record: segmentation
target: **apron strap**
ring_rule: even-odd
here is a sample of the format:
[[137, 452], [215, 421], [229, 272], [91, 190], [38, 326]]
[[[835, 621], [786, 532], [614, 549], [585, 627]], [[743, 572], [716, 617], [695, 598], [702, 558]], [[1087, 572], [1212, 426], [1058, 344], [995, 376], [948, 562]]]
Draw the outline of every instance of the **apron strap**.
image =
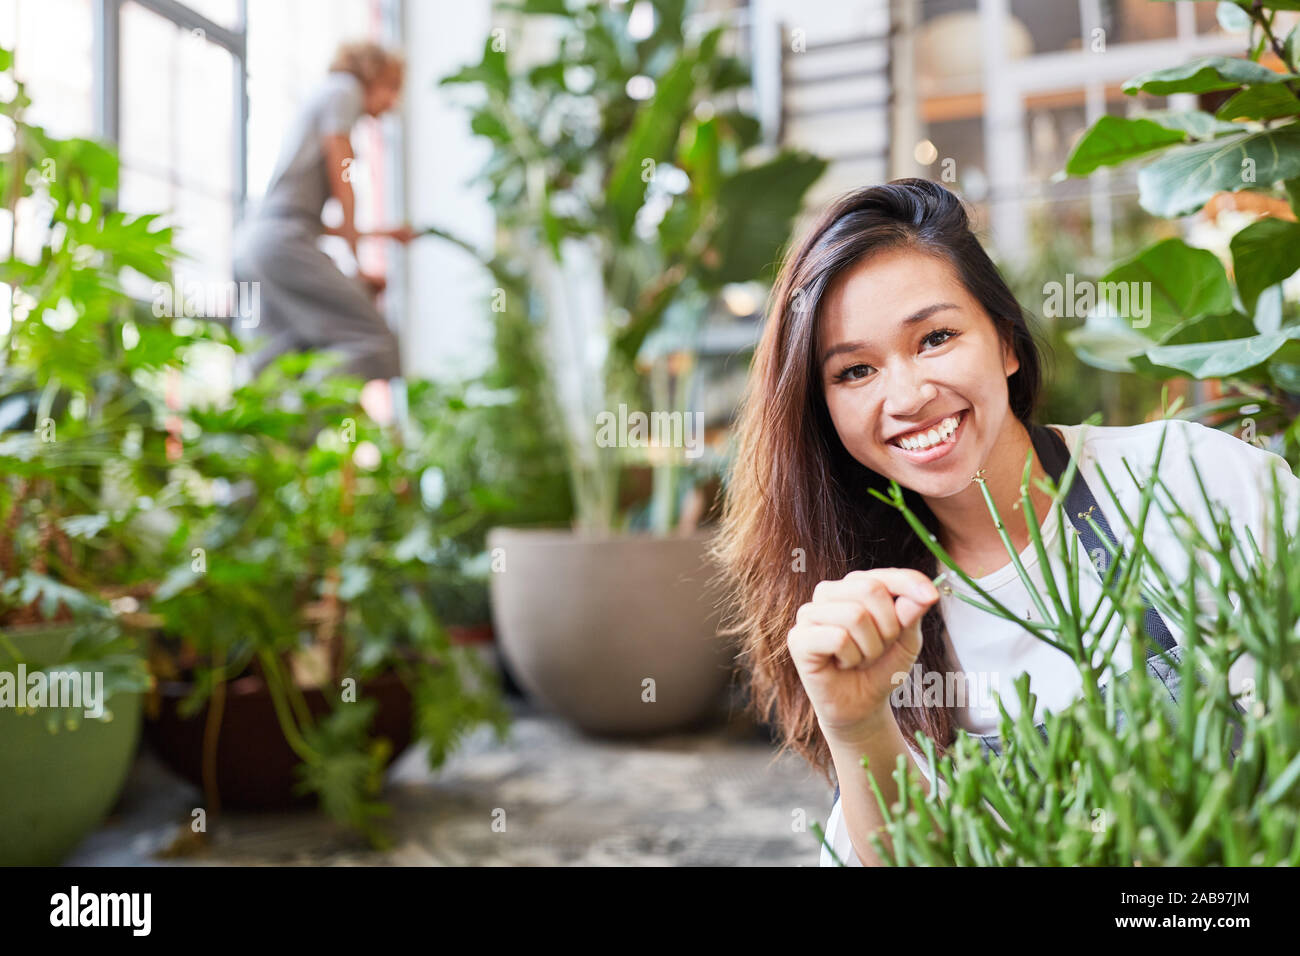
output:
[[[1063, 506], [1089, 554], [1095, 554], [1099, 548], [1106, 557], [1107, 568], [1113, 567], [1110, 562], [1114, 560], [1084, 516], [1090, 514], [1109, 542], [1122, 554], [1122, 550], [1115, 537], [1103, 512], [1088, 486], [1080, 470], [1076, 468], [1071, 485], [1066, 492]], [[1045, 470], [1059, 486], [1070, 460], [1069, 451], [1062, 437], [1055, 430], [1039, 425], [1031, 425], [1030, 432], [1035, 450]], [[1165, 623], [1144, 593], [1141, 597], [1145, 608], [1144, 627], [1148, 635], [1166, 652], [1171, 651], [1176, 643]], [[1094, 569], [1101, 579], [1101, 572], [1094, 565]]]

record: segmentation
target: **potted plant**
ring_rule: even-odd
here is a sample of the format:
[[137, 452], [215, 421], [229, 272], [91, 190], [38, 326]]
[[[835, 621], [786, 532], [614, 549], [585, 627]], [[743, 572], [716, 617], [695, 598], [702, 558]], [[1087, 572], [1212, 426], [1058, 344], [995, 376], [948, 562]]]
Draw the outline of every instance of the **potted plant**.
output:
[[127, 271], [161, 280], [174, 253], [170, 230], [158, 228], [154, 216], [132, 216], [113, 210], [106, 199], [117, 188], [117, 157], [93, 141], [55, 138], [23, 118], [30, 101], [12, 73], [12, 53], [0, 48], [0, 69], [6, 89], [0, 107], [13, 131], [13, 145], [0, 164], [0, 196], [11, 217], [7, 257], [0, 263], [0, 282], [9, 299], [0, 336], [0, 733], [0, 864], [55, 864], [104, 818], [118, 798], [137, 747], [142, 697], [150, 682], [137, 625], [138, 597], [161, 572], [162, 545], [151, 519], [156, 503], [174, 496], [164, 468], [168, 435], [157, 396], [138, 383], [180, 354], [190, 339], [160, 322], [122, 291]]
[[1101, 277], [1098, 290], [1150, 290], [1149, 306], [1141, 316], [1109, 300], [1091, 309], [1086, 323], [1066, 336], [1080, 358], [1091, 366], [1164, 380], [1179, 378], [1227, 382], [1228, 391], [1187, 412], [1258, 444], [1275, 435], [1277, 451], [1294, 465], [1300, 461], [1300, 338], [1294, 286], [1286, 282], [1300, 267], [1300, 115], [1300, 26], [1283, 38], [1276, 29], [1281, 3], [1220, 4], [1221, 17], [1249, 30], [1248, 58], [1209, 57], [1143, 74], [1125, 83], [1125, 93], [1194, 94], [1213, 110], [1157, 111], [1133, 117], [1104, 116], [1085, 132], [1066, 162], [1066, 174], [1083, 177], [1102, 167], [1150, 159], [1137, 175], [1141, 208], [1153, 215], [1175, 221], [1213, 206], [1248, 205], [1264, 215], [1245, 214], [1226, 237], [1203, 236], [1200, 243], [1222, 249], [1196, 248], [1179, 238], [1162, 239], [1126, 259]]
[[[694, 31], [683, 3], [664, 0], [635, 5], [651, 22], [632, 23], [632, 11], [599, 4], [528, 0], [517, 7], [519, 31], [550, 31], [555, 48], [526, 69], [509, 65], [518, 32], [493, 31], [480, 61], [441, 81], [477, 89], [471, 127], [493, 145], [485, 173], [498, 226], [497, 250], [484, 258], [496, 283], [493, 308], [519, 316], [539, 339], [547, 367], [542, 408], [560, 426], [575, 510], [573, 528], [494, 528], [488, 537], [494, 622], [505, 657], [527, 692], [591, 732], [646, 732], [680, 728], [711, 714], [730, 675], [730, 651], [719, 637], [707, 548], [709, 534], [696, 526], [707, 505], [696, 490], [720, 471], [722, 453], [706, 446], [690, 398], [694, 367], [690, 347], [723, 285], [765, 277], [824, 161], [792, 149], [762, 154], [758, 121], [738, 107], [735, 93], [749, 84], [748, 68], [721, 50], [724, 28]], [[629, 493], [640, 479], [649, 487], [643, 495]], [[679, 342], [654, 341], [671, 331]]]
[[484, 374], [468, 381], [409, 382], [406, 401], [411, 426], [405, 439], [414, 453], [430, 464], [421, 475], [422, 496], [437, 518], [438, 539], [421, 542], [438, 572], [427, 577], [426, 595], [454, 643], [487, 645], [494, 640], [489, 597], [490, 559], [486, 543], [487, 531], [495, 524], [559, 524], [572, 518], [572, 498], [561, 452], [536, 397], [535, 363], [528, 360], [530, 328], [520, 328], [513, 313], [493, 313], [498, 319], [494, 337], [496, 361]]
[[[214, 701], [198, 721], [200, 744], [171, 751], [179, 766], [194, 755], [214, 814], [219, 808], [218, 787], [259, 764], [247, 755], [219, 778], [223, 715], [268, 749], [267, 770], [286, 750], [283, 787], [317, 795], [331, 815], [380, 841], [378, 793], [386, 760], [409, 739], [428, 742], [430, 762], [442, 762], [467, 728], [488, 720], [503, 734], [506, 722], [490, 670], [466, 648], [452, 648], [420, 589], [439, 571], [411, 537], [443, 523], [417, 491], [427, 460], [364, 416], [357, 381], [320, 379], [326, 357], [294, 356], [214, 407], [181, 408], [175, 394], [196, 349], [239, 347], [219, 321], [174, 315], [128, 293], [142, 281], [172, 288], [173, 235], [155, 217], [121, 214], [106, 200], [117, 189], [117, 158], [90, 140], [58, 140], [24, 121], [22, 86], [2, 106], [15, 127], [15, 148], [0, 167], [0, 193], [15, 222], [1, 278], [11, 291], [0, 380], [0, 704], [11, 674], [87, 673], [103, 683], [104, 708], [91, 716], [39, 704], [36, 715], [0, 707], [6, 735], [0, 790], [0, 854], [5, 861], [52, 862], [101, 819], [117, 797], [135, 750], [145, 695], [178, 735], [194, 728], [182, 718]], [[0, 71], [10, 72], [11, 58], [0, 50]]]
[[[314, 797], [328, 814], [382, 845], [387, 839], [373, 819], [386, 811], [379, 798], [384, 768], [415, 738], [427, 745], [429, 765], [440, 766], [465, 732], [486, 720], [503, 736], [507, 725], [494, 674], [471, 648], [452, 644], [428, 597], [429, 580], [440, 574], [441, 528], [449, 521], [429, 480], [434, 463], [390, 429], [369, 420], [360, 402], [361, 381], [324, 374], [334, 359], [322, 354], [289, 354], [215, 407], [187, 409], [188, 437], [176, 466], [202, 488], [202, 501], [184, 513], [184, 554], [149, 604], [158, 628], [153, 665], [163, 676], [157, 713], [147, 726], [150, 739], [174, 768], [205, 788], [210, 811], [216, 805], [275, 807]], [[467, 510], [456, 517], [472, 525], [478, 515]]]

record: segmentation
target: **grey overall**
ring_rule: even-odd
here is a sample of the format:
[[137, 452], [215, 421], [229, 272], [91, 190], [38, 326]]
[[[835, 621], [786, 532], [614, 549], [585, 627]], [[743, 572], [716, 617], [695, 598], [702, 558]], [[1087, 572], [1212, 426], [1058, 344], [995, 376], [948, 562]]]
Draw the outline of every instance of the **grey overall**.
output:
[[260, 311], [255, 324], [238, 330], [243, 337], [263, 340], [251, 357], [254, 375], [285, 352], [321, 349], [342, 353], [343, 371], [365, 379], [398, 377], [401, 371], [397, 339], [376, 307], [362, 279], [344, 275], [317, 243], [323, 232], [321, 213], [331, 193], [323, 142], [326, 135], [347, 135], [363, 111], [363, 90], [353, 75], [334, 71], [317, 87], [292, 122], [262, 204], [245, 218], [236, 232], [233, 263], [235, 281], [260, 283]]
[[[1063, 505], [1088, 554], [1095, 554], [1100, 548], [1107, 569], [1112, 568], [1111, 557], [1084, 516], [1090, 515], [1111, 544], [1118, 550], [1119, 546], [1105, 516], [1080, 472], [1076, 469], [1070, 486], [1065, 494]], [[1175, 642], [1164, 621], [1143, 594], [1145, 609], [1144, 628], [1160, 649], [1147, 658], [1145, 666], [1162, 683], [1174, 704], [1179, 701], [1180, 681], [1179, 665], [1182, 659], [1183, 648]], [[1044, 469], [1059, 486], [1070, 460], [1069, 450], [1059, 434], [1046, 426], [1031, 425], [1029, 431], [1035, 450]], [[983, 755], [1002, 754], [1002, 745], [999, 733], [984, 735], [969, 734], [979, 741]], [[1242, 729], [1239, 724], [1234, 730], [1233, 753], [1240, 749]], [[1036, 728], [1046, 741], [1048, 736], [1045, 723], [1037, 722]], [[1117, 727], [1123, 727], [1124, 716], [1122, 711], [1116, 710]], [[1115, 682], [1130, 679], [1131, 671], [1115, 677]], [[1234, 701], [1237, 713], [1244, 713], [1242, 706]], [[839, 800], [840, 789], [837, 784], [834, 799]], [[1108, 689], [1108, 685], [1101, 688], [1103, 700]]]

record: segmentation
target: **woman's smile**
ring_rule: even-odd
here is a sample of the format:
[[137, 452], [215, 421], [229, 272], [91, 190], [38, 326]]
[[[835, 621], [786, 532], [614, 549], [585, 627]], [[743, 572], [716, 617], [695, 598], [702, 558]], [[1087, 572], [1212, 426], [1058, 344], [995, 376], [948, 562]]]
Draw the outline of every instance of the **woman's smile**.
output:
[[912, 464], [927, 464], [948, 457], [964, 435], [969, 409], [963, 409], [954, 416], [947, 417], [937, 425], [923, 432], [910, 432], [886, 442], [893, 452]]

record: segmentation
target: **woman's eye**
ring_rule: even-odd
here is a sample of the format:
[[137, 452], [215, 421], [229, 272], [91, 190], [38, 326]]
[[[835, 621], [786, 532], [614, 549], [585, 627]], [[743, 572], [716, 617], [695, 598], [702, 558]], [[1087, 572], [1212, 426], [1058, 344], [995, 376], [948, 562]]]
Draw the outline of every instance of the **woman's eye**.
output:
[[943, 344], [958, 334], [955, 330], [945, 328], [932, 331], [923, 339], [923, 343], [929, 341], [936, 336], [944, 336], [941, 340], [935, 343], [936, 346]]
[[835, 381], [856, 381], [866, 376], [853, 374], [858, 370], [867, 371], [872, 367], [861, 364], [857, 364], [846, 368], [838, 373], [835, 377]]
[[[867, 377], [873, 367], [863, 364], [856, 364], [847, 367], [836, 374], [833, 380], [838, 383], [848, 381], [859, 381]], [[932, 342], [935, 347], [944, 344], [960, 334], [957, 330], [946, 328], [932, 330], [922, 340], [923, 344]]]

